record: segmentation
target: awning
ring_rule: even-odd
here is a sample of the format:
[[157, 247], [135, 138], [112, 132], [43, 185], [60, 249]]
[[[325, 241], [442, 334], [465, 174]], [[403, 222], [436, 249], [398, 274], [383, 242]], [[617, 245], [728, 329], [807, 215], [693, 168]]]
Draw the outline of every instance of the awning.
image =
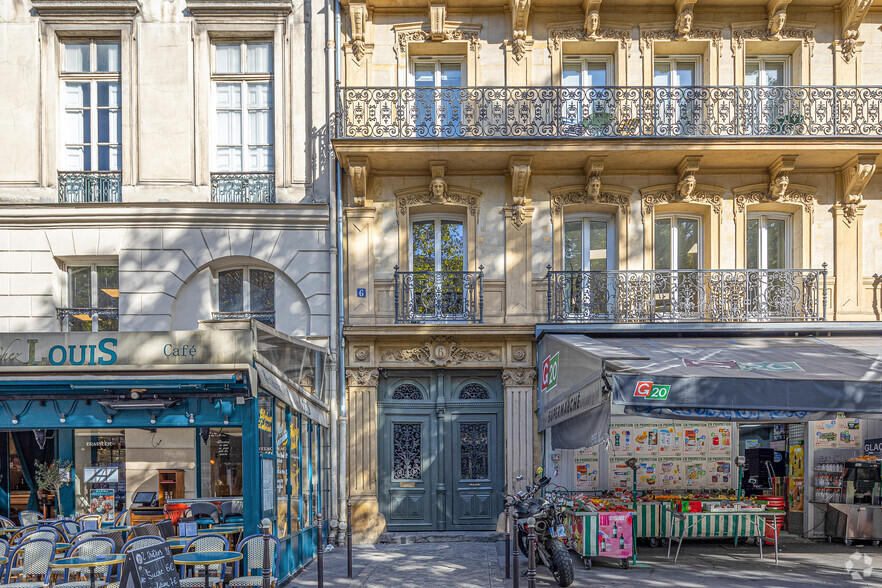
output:
[[[547, 335], [539, 342], [540, 360], [559, 355], [557, 385], [544, 393], [540, 390], [540, 431], [552, 427], [552, 443], [555, 448], [577, 448], [595, 444], [607, 436], [610, 402], [623, 406], [626, 413], [663, 419], [795, 422], [830, 418], [841, 412], [854, 416], [882, 414], [882, 351], [877, 337], [710, 338], [593, 339], [583, 335]], [[563, 418], [555, 418], [554, 407], [577, 405]], [[600, 380], [593, 377], [600, 365]]]
[[294, 383], [286, 381], [259, 363], [255, 363], [258, 375], [260, 386], [269, 393], [291, 406], [297, 411], [325, 428], [329, 426], [328, 409], [320, 400], [305, 396]]

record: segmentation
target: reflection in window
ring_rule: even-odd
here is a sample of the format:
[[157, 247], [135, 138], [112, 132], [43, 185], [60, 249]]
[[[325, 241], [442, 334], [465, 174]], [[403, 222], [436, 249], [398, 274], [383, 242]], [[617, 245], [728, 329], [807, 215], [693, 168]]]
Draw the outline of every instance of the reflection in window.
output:
[[302, 512], [303, 508], [301, 492], [301, 465], [300, 422], [300, 415], [297, 413], [292, 413], [291, 418], [291, 423], [289, 428], [291, 464], [290, 471], [290, 479], [291, 491], [290, 496], [292, 513], [291, 520], [291, 532], [294, 533], [301, 530]]
[[655, 269], [669, 269], [673, 270], [700, 269], [700, 246], [701, 240], [699, 219], [692, 217], [678, 217], [657, 218], [655, 222], [655, 249], [654, 253]]
[[747, 221], [746, 242], [746, 260], [748, 269], [783, 269], [789, 267], [788, 249], [788, 218], [780, 215], [750, 215]]
[[287, 493], [288, 477], [288, 430], [285, 419], [285, 407], [277, 400], [275, 408], [276, 436], [276, 453], [277, 457], [276, 476], [276, 497], [277, 532], [279, 539], [288, 535], [288, 497]]
[[206, 436], [200, 436], [201, 450], [202, 497], [215, 497], [242, 496], [242, 438], [241, 429], [235, 428], [210, 428]]
[[74, 311], [67, 314], [67, 331], [118, 331], [119, 291], [119, 272], [117, 266], [97, 265], [68, 266], [68, 293], [69, 305]]
[[[256, 319], [272, 326], [275, 322], [275, 275], [273, 271], [253, 268], [238, 268], [218, 271], [218, 308], [222, 318], [230, 316], [222, 313], [242, 313], [245, 317], [252, 316]], [[243, 318], [237, 316], [231, 318]]]

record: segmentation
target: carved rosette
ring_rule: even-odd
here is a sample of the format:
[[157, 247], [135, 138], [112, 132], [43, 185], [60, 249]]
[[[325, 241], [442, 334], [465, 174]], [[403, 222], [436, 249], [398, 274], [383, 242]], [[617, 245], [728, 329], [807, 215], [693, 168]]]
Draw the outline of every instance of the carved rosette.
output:
[[626, 51], [626, 56], [630, 56], [631, 38], [631, 29], [626, 27], [601, 27], [593, 34], [588, 34], [582, 24], [575, 23], [551, 28], [549, 34], [547, 47], [550, 54], [561, 49], [561, 42], [566, 41], [586, 41], [607, 40], [618, 41], [622, 49]]
[[722, 213], [722, 196], [724, 190], [706, 186], [698, 185], [688, 198], [682, 198], [675, 185], [666, 189], [647, 191], [643, 193], [642, 202], [642, 209], [641, 213], [644, 220], [652, 213], [656, 205], [680, 203], [702, 203], [710, 205], [714, 213], [718, 215]]
[[565, 189], [561, 191], [552, 191], [550, 202], [552, 216], [560, 216], [562, 213], [563, 206], [577, 204], [609, 204], [618, 206], [622, 214], [627, 217], [630, 210], [630, 197], [627, 193], [621, 192], [602, 191], [598, 197], [593, 197], [583, 189]]
[[387, 349], [382, 352], [381, 359], [384, 363], [410, 363], [434, 367], [450, 367], [473, 363], [497, 363], [501, 361], [501, 353], [499, 349], [483, 347], [469, 347], [460, 345], [454, 337], [446, 336], [438, 336], [427, 339], [421, 346], [397, 349]]
[[374, 368], [359, 367], [359, 368], [346, 370], [346, 382], [348, 387], [376, 387], [378, 383], [379, 371]]
[[536, 369], [520, 367], [522, 368], [507, 369], [503, 371], [503, 383], [505, 387], [523, 387], [525, 386], [532, 387], [537, 379]]

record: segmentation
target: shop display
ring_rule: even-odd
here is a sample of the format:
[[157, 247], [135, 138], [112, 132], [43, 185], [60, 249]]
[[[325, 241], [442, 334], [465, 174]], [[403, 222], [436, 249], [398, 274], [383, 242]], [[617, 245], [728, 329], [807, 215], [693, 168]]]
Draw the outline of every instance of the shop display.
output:
[[817, 463], [814, 472], [815, 501], [821, 503], [838, 503], [842, 502], [842, 481], [844, 472], [845, 462], [840, 460], [831, 460]]
[[622, 560], [623, 566], [627, 567], [629, 559], [633, 554], [633, 512], [581, 512], [569, 510], [565, 512], [565, 530], [568, 546], [584, 559], [586, 567], [590, 567], [590, 557], [607, 557]]
[[599, 490], [599, 451], [597, 447], [576, 451], [574, 456], [575, 470], [575, 490]]

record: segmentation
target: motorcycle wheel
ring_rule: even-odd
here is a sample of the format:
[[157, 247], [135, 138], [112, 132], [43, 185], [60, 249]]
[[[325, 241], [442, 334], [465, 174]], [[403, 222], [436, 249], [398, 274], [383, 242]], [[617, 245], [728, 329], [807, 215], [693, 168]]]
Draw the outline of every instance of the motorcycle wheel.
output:
[[546, 541], [545, 547], [551, 557], [551, 561], [552, 565], [550, 570], [554, 576], [559, 586], [564, 587], [571, 585], [574, 580], [574, 571], [572, 562], [567, 549], [559, 539], [552, 538]]
[[528, 536], [522, 532], [518, 532], [518, 546], [521, 552], [525, 558], [529, 558]]

